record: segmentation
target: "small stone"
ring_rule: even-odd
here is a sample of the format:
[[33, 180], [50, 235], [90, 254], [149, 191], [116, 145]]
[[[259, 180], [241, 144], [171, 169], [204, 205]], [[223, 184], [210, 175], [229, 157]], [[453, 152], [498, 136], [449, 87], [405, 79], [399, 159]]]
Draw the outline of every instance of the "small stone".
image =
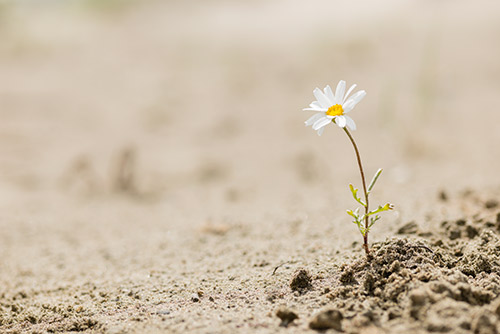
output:
[[301, 291], [312, 288], [312, 280], [311, 276], [307, 270], [305, 269], [299, 269], [294, 275], [290, 283], [290, 288], [294, 291]]
[[323, 330], [333, 329], [337, 331], [342, 331], [342, 327], [341, 322], [344, 316], [338, 310], [331, 309], [320, 312], [315, 317], [310, 321], [309, 326], [311, 329], [318, 330], [322, 331]]
[[391, 310], [390, 312], [389, 310], [388, 316], [388, 320], [392, 320], [398, 318], [402, 317], [401, 316], [401, 313], [397, 310]]
[[478, 235], [479, 235], [479, 233], [478, 229], [470, 225], [467, 225], [465, 231], [468, 237], [468, 238], [472, 239]]
[[412, 307], [413, 306], [421, 306], [425, 305], [427, 299], [427, 295], [422, 291], [415, 291], [410, 294], [410, 299]]
[[364, 327], [368, 327], [372, 321], [370, 318], [364, 315], [358, 314], [352, 320], [352, 325], [355, 327], [359, 328]]
[[443, 190], [442, 189], [439, 193], [439, 199], [443, 201], [447, 201], [448, 200], [448, 196], [446, 192]]
[[284, 306], [279, 308], [276, 312], [276, 316], [281, 320], [280, 326], [283, 327], [287, 327], [296, 319], [298, 319], [298, 315], [294, 312]]
[[193, 293], [191, 296], [191, 301], [194, 302], [199, 302], [200, 300], [200, 298], [198, 294], [197, 293]]
[[496, 208], [499, 204], [499, 202], [498, 201], [494, 199], [491, 199], [486, 201], [485, 206], [487, 209], [491, 209]]
[[413, 221], [409, 222], [404, 225], [397, 230], [397, 234], [413, 234], [417, 233], [418, 229], [418, 225], [414, 222]]
[[461, 237], [461, 232], [457, 230], [453, 230], [449, 231], [449, 237], [451, 240], [455, 240]]

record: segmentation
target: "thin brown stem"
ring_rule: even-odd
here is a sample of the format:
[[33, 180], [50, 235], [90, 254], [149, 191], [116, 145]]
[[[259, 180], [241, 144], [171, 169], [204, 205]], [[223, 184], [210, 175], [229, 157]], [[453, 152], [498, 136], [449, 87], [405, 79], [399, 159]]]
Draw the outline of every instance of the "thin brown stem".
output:
[[347, 128], [348, 127], [343, 128], [349, 138], [353, 146], [355, 151], [360, 172], [365, 199], [365, 218], [364, 216], [365, 224], [365, 232], [363, 236], [364, 243], [363, 244], [364, 249], [367, 256], [369, 255], [368, 238], [369, 219], [368, 215], [369, 209], [369, 204], [368, 195], [365, 178], [364, 171], [362, 165], [361, 158], [356, 143]]

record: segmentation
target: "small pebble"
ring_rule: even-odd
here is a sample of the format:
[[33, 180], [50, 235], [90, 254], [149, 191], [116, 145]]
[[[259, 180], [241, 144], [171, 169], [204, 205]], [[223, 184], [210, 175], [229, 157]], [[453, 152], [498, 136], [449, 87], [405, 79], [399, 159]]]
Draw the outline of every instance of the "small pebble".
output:
[[439, 199], [443, 201], [447, 201], [448, 199], [447, 193], [443, 190], [441, 190], [439, 194]]
[[296, 313], [285, 307], [281, 307], [276, 311], [276, 316], [281, 319], [280, 327], [288, 327], [288, 325], [292, 323], [295, 319], [298, 319], [298, 315]]
[[491, 209], [496, 208], [499, 204], [499, 202], [498, 201], [494, 199], [489, 199], [491, 200], [486, 201], [485, 206], [487, 209]]
[[418, 231], [418, 225], [413, 221], [411, 221], [402, 226], [397, 230], [397, 234], [416, 234]]
[[329, 329], [333, 329], [337, 331], [342, 331], [342, 327], [341, 323], [343, 316], [340, 311], [336, 310], [330, 309], [321, 312], [318, 314], [310, 321], [309, 326], [311, 329], [323, 331]]

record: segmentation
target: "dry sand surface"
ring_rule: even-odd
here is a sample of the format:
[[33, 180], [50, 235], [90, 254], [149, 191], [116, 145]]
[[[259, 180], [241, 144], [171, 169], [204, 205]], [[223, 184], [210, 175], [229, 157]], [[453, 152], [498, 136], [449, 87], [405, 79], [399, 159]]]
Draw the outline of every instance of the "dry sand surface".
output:
[[[317, 331], [356, 333], [496, 333], [500, 331], [500, 142], [498, 97], [500, 90], [500, 3], [496, 1], [299, 1], [140, 1], [0, 1], [0, 333], [313, 333]], [[313, 100], [312, 90], [344, 79], [369, 93], [351, 114], [359, 128], [354, 132], [368, 175], [385, 168], [372, 196], [372, 204], [395, 203], [395, 210], [385, 214], [370, 235], [373, 258], [366, 260], [360, 245], [361, 237], [344, 210], [356, 207], [347, 187], [350, 182], [361, 187], [353, 150], [343, 132], [331, 125], [320, 138], [302, 123], [310, 114], [301, 110]]]

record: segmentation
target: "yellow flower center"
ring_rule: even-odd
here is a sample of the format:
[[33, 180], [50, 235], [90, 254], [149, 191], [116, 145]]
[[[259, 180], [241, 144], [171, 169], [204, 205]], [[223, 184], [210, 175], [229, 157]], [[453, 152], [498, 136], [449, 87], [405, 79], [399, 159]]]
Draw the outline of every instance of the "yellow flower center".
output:
[[327, 110], [326, 115], [331, 116], [339, 116], [343, 114], [343, 110], [342, 105], [338, 104], [332, 106]]

